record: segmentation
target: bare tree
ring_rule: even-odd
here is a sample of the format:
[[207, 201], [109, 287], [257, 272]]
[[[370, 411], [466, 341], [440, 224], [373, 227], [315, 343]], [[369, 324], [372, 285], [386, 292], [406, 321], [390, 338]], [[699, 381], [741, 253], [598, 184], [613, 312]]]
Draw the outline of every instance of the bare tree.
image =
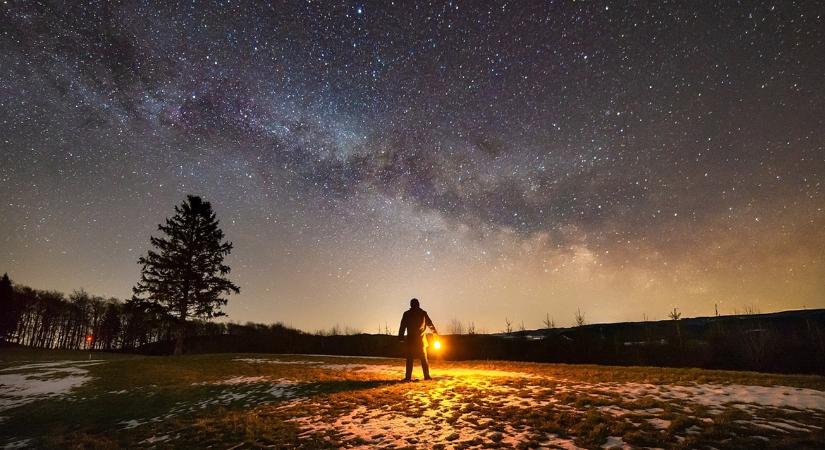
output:
[[348, 336], [362, 334], [362, 330], [357, 328], [346, 326], [344, 330], [344, 335]]
[[505, 330], [507, 334], [510, 334], [512, 331], [512, 323], [509, 318], [505, 318], [506, 329]]
[[453, 334], [460, 335], [464, 334], [464, 326], [458, 319], [454, 318], [450, 320], [447, 328], [449, 333], [449, 334]]
[[467, 334], [470, 335], [474, 335], [476, 334], [476, 330], [474, 322], [470, 322], [468, 323]]
[[678, 311], [678, 308], [674, 308], [668, 315], [675, 323], [677, 333], [677, 337], [679, 342], [679, 346], [682, 347], [682, 339], [680, 325], [680, 320], [682, 313]]
[[750, 315], [759, 314], [760, 312], [759, 308], [757, 306], [753, 305], [748, 305], [744, 307], [744, 314], [746, 315]]
[[544, 326], [545, 324], [545, 328], [551, 329], [555, 328], [555, 323], [554, 319], [549, 316], [549, 313], [546, 313], [546, 317], [543, 321]]
[[519, 332], [520, 332], [524, 333], [526, 330], [523, 320], [522, 320], [519, 327]]
[[574, 317], [575, 319], [575, 326], [579, 327], [585, 325], [586, 325], [585, 315], [581, 312], [579, 308], [578, 307]]

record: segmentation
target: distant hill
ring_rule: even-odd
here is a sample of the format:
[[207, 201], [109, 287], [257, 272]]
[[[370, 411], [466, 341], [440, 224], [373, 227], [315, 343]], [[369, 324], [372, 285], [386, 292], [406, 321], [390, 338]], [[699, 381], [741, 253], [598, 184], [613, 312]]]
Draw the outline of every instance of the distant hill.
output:
[[783, 311], [774, 313], [688, 318], [677, 320], [591, 324], [578, 327], [530, 330], [493, 335], [505, 341], [520, 342], [516, 348], [510, 348], [521, 360], [628, 365], [649, 365], [767, 371], [772, 372], [825, 373], [825, 309]]
[[[825, 309], [809, 309], [804, 310], [792, 310], [768, 313], [697, 317], [678, 319], [683, 328], [700, 332], [707, 327], [715, 324], [728, 326], [735, 324], [747, 326], [756, 323], [764, 323], [776, 325], [784, 323], [797, 323], [809, 320], [814, 322], [823, 320], [825, 316]], [[667, 318], [666, 320], [587, 324], [579, 327], [568, 327], [544, 328], [506, 333], [493, 333], [492, 335], [506, 338], [521, 337], [527, 337], [537, 339], [573, 332], [596, 329], [603, 330], [607, 328], [626, 331], [637, 330], [641, 327], [646, 331], [652, 327], [656, 329], [666, 329], [672, 327], [675, 321]]]

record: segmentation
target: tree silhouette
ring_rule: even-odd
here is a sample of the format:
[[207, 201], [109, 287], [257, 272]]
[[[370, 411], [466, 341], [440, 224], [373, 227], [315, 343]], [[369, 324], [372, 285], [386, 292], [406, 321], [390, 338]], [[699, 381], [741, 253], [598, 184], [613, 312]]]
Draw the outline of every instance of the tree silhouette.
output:
[[120, 333], [121, 327], [122, 305], [114, 299], [111, 299], [108, 304], [100, 328], [98, 338], [105, 350], [110, 350], [117, 347], [117, 343], [116, 340]]
[[7, 338], [8, 334], [15, 330], [19, 316], [19, 310], [14, 298], [14, 290], [11, 281], [8, 276], [8, 274], [4, 274], [0, 280], [0, 342], [4, 342]]
[[586, 324], [585, 315], [577, 307], [577, 310], [574, 317], [575, 321], [575, 326], [578, 327], [584, 326]]
[[680, 325], [679, 321], [682, 315], [683, 314], [677, 310], [679, 309], [674, 307], [672, 311], [667, 315], [676, 323], [676, 330], [680, 348], [682, 347], [682, 339]]
[[453, 334], [460, 335], [464, 334], [464, 326], [458, 319], [454, 318], [450, 320], [447, 328], [448, 334]]
[[175, 321], [175, 356], [182, 353], [186, 322], [190, 318], [206, 319], [226, 315], [219, 309], [227, 303], [224, 294], [239, 293], [240, 289], [226, 277], [231, 270], [222, 260], [232, 251], [232, 243], [222, 242], [224, 235], [209, 202], [205, 202], [199, 197], [190, 195], [181, 205], [175, 207], [176, 215], [157, 227], [166, 237], [150, 237], [150, 243], [156, 250], [151, 249], [138, 262], [142, 267], [141, 279], [133, 289], [135, 297], [151, 305], [156, 305]]

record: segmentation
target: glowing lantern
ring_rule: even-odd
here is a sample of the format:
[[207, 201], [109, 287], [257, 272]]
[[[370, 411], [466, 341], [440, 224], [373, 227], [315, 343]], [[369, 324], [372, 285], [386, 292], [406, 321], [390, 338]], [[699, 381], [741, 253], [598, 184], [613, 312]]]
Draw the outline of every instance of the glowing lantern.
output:
[[438, 350], [441, 349], [441, 342], [438, 340], [437, 339], [434, 343], [434, 349]]
[[93, 340], [93, 336], [90, 334], [86, 336], [86, 342], [90, 344], [91, 344], [92, 340]]

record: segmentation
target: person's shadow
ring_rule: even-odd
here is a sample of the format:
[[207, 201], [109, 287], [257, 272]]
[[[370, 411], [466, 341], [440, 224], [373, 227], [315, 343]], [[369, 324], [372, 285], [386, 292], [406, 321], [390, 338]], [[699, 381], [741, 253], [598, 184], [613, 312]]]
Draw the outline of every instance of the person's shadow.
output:
[[406, 383], [401, 380], [394, 380], [335, 380], [311, 383], [309, 385], [312, 389], [314, 393], [321, 393], [332, 394], [340, 392], [363, 390], [402, 384]]

